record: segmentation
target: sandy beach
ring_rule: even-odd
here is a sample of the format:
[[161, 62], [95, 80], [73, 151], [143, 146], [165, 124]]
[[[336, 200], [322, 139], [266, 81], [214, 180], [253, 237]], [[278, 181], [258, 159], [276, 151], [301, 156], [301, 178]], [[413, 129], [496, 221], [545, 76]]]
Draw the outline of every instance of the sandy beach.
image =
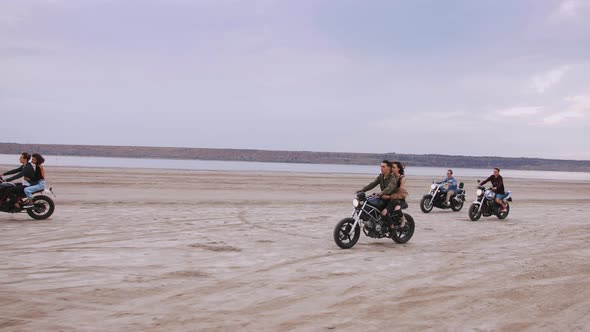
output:
[[468, 201], [460, 213], [436, 209], [428, 215], [421, 212], [418, 203], [430, 185], [431, 177], [408, 177], [409, 210], [416, 222], [416, 231], [410, 242], [401, 246], [388, 239], [373, 240], [362, 235], [358, 244], [350, 250], [338, 249], [332, 238], [333, 227], [340, 219], [351, 216], [353, 192], [372, 180], [373, 176], [351, 175], [79, 168], [47, 167], [48, 184], [56, 194], [56, 211], [50, 219], [38, 222], [23, 214], [0, 213], [0, 330], [15, 331], [417, 331], [497, 331], [590, 331], [590, 182], [505, 179], [506, 187], [515, 194], [509, 217], [503, 222], [492, 216], [473, 223], [467, 216], [467, 209], [475, 195], [476, 179], [455, 176], [466, 185]]

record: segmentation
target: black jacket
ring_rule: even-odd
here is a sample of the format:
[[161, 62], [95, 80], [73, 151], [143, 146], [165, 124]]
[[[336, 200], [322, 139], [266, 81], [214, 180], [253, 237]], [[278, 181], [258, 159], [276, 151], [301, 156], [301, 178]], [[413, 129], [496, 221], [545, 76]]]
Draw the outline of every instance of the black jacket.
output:
[[34, 185], [38, 183], [38, 179], [36, 179], [35, 172], [35, 171], [31, 163], [26, 163], [25, 165], [21, 165], [21, 166], [15, 169], [5, 172], [4, 175], [17, 174], [13, 176], [4, 180], [7, 182], [9, 182], [19, 178], [24, 177], [30, 180], [26, 180], [32, 185]]
[[505, 191], [502, 177], [500, 174], [497, 178], [492, 175], [482, 182], [479, 184], [482, 186], [486, 183], [491, 181], [492, 185], [492, 187], [496, 187], [495, 193], [498, 194], [505, 194]]

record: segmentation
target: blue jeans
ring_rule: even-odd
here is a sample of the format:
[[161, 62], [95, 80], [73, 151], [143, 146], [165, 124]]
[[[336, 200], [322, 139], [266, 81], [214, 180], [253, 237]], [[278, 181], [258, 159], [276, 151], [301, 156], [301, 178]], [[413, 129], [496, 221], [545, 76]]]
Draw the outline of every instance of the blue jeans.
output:
[[25, 195], [29, 198], [32, 198], [33, 191], [34, 192], [45, 189], [45, 180], [40, 180], [38, 183], [38, 184], [26, 187], [24, 190]]
[[508, 196], [508, 193], [504, 193], [506, 194], [496, 194], [496, 198], [499, 198], [497, 199], [502, 200]]

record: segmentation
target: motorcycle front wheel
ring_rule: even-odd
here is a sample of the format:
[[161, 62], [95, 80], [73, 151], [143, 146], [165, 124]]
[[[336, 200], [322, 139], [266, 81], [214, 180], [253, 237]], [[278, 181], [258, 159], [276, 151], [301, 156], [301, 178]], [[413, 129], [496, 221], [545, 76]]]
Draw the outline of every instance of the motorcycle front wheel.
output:
[[33, 207], [27, 209], [28, 215], [34, 219], [39, 220], [43, 220], [49, 218], [53, 213], [55, 209], [55, 205], [52, 199], [44, 195], [33, 196]]
[[393, 232], [392, 240], [398, 244], [402, 244], [406, 243], [410, 240], [414, 233], [415, 227], [415, 223], [413, 217], [406, 213], [404, 213], [404, 216], [406, 220], [406, 224], [405, 227], [399, 230], [394, 230]]
[[460, 202], [451, 205], [451, 209], [456, 212], [460, 211], [462, 208], [464, 204], [464, 201], [462, 200], [458, 201]]
[[479, 205], [474, 203], [470, 206], [468, 214], [471, 221], [476, 221], [480, 219], [482, 213], [481, 210], [479, 212]]
[[358, 242], [360, 235], [360, 227], [358, 224], [352, 229], [356, 221], [352, 218], [345, 218], [338, 223], [335, 228], [333, 235], [335, 243], [342, 249], [347, 249], [351, 248]]
[[510, 211], [510, 206], [506, 201], [506, 208], [507, 208], [506, 212], [500, 212], [500, 209], [498, 209], [498, 211], [496, 215], [498, 219], [502, 220], [506, 218], [508, 215]]
[[425, 197], [423, 197], [420, 203], [420, 207], [422, 211], [422, 212], [427, 213], [431, 212], [433, 208], [433, 205], [431, 201], [431, 198]]

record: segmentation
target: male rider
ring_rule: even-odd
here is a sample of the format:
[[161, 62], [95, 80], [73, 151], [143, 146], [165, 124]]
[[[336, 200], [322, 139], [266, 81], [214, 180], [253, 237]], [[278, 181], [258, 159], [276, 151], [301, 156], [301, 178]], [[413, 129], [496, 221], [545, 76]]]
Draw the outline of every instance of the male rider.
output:
[[482, 186], [486, 183], [491, 181], [492, 186], [492, 190], [496, 193], [495, 202], [501, 206], [501, 212], [506, 212], [507, 208], [502, 200], [508, 195], [505, 192], [502, 175], [501, 177], [500, 173], [500, 169], [495, 167], [492, 175], [479, 184]]
[[436, 182], [439, 184], [444, 183], [448, 183], [446, 198], [445, 205], [448, 206], [450, 205], [450, 197], [456, 193], [457, 191], [457, 181], [453, 176], [453, 171], [449, 168], [447, 172], [447, 177], [439, 182]]

